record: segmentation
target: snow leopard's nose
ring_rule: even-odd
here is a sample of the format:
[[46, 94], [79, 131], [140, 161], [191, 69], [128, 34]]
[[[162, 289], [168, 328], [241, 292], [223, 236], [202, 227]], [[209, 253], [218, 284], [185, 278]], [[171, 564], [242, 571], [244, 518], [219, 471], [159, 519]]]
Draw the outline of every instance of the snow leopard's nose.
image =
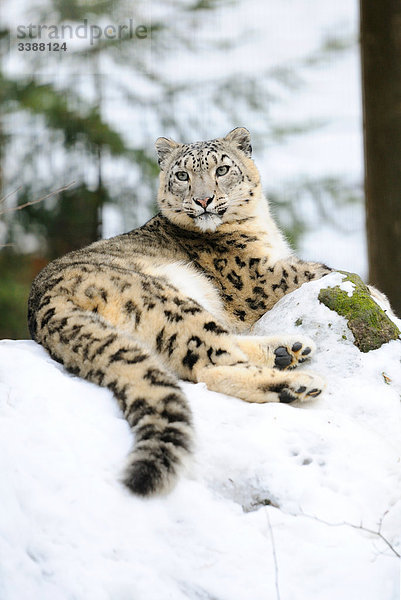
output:
[[210, 197], [196, 198], [193, 198], [194, 202], [200, 206], [201, 206], [205, 211], [207, 207], [213, 200], [214, 196]]

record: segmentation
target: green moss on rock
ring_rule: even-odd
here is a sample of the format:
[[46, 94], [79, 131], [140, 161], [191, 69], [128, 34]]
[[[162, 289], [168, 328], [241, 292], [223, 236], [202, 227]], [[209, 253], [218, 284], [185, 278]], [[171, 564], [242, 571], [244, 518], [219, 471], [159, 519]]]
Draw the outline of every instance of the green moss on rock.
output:
[[373, 299], [368, 288], [357, 274], [340, 271], [345, 276], [344, 281], [351, 281], [355, 286], [352, 296], [338, 286], [322, 289], [319, 294], [318, 299], [329, 308], [347, 319], [348, 325], [355, 338], [354, 344], [364, 353], [378, 348], [388, 341], [397, 339], [401, 336], [399, 329]]

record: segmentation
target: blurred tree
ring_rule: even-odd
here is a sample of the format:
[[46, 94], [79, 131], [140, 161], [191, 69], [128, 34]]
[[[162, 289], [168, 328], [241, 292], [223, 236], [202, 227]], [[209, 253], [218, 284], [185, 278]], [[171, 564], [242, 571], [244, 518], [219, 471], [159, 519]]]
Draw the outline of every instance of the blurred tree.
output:
[[336, 231], [345, 234], [351, 234], [355, 229], [355, 224], [349, 221], [345, 222], [343, 211], [346, 206], [361, 205], [363, 196], [362, 185], [337, 177], [328, 176], [317, 178], [301, 178], [286, 184], [284, 189], [277, 190], [273, 189], [268, 192], [269, 203], [285, 234], [292, 247], [296, 248], [301, 245], [301, 240], [305, 233], [319, 228], [320, 223], [328, 224]]
[[[102, 235], [102, 210], [106, 203], [126, 199], [129, 192], [131, 203], [140, 195], [123, 183], [124, 177], [104, 179], [104, 163], [113, 171], [123, 158], [140, 172], [144, 184], [154, 177], [155, 161], [149, 158], [140, 146], [133, 148], [130, 140], [106, 117], [103, 99], [103, 81], [107, 79], [100, 74], [99, 63], [103, 56], [117, 56], [123, 44], [131, 45], [132, 38], [127, 35], [118, 40], [104, 39], [83, 50], [70, 48], [56, 65], [47, 75], [43, 71], [43, 52], [21, 52], [17, 58], [24, 63], [23, 72], [30, 75], [11, 76], [9, 69], [0, 69], [0, 95], [1, 123], [8, 135], [0, 136], [0, 153], [11, 158], [6, 164], [7, 175], [0, 184], [0, 197], [16, 190], [14, 181], [18, 181], [17, 204], [23, 204], [53, 188], [73, 179], [77, 182], [76, 186], [40, 206], [32, 205], [23, 213], [7, 215], [6, 223], [8, 230], [6, 242], [13, 243], [15, 250], [26, 250], [26, 237], [23, 233], [33, 233], [40, 243], [39, 252], [50, 258], [95, 240]], [[124, 4], [122, 0], [106, 0], [89, 4], [81, 1], [45, 0], [36, 8], [34, 23], [54, 23], [53, 27], [71, 27], [70, 23], [84, 23], [91, 19], [113, 22]], [[4, 29], [1, 33], [3, 41], [14, 45], [13, 31]], [[9, 49], [3, 42], [0, 58], [7, 59]], [[141, 52], [135, 52], [135, 57], [141, 62]], [[24, 41], [35, 41], [35, 31], [32, 38], [28, 37]], [[133, 69], [141, 70], [134, 59]], [[49, 53], [45, 60], [51, 61], [54, 57]], [[18, 168], [18, 164], [24, 164], [24, 170]]]
[[[99, 108], [79, 101], [79, 109], [70, 108], [78, 100], [73, 90], [59, 90], [49, 83], [44, 84], [33, 77], [18, 81], [5, 77], [0, 71], [0, 105], [3, 115], [11, 119], [26, 118], [27, 133], [24, 137], [26, 148], [24, 155], [24, 163], [26, 170], [20, 174], [18, 198], [18, 203], [26, 203], [37, 195], [43, 192], [43, 183], [49, 190], [49, 185], [59, 186], [59, 182], [50, 176], [43, 181], [39, 176], [40, 170], [38, 164], [47, 155], [51, 158], [52, 154], [63, 151], [71, 160], [71, 155], [81, 154], [84, 146], [87, 164], [92, 161], [97, 165], [98, 174], [97, 181], [90, 189], [84, 179], [73, 189], [60, 199], [58, 207], [54, 202], [45, 207], [30, 206], [25, 213], [19, 213], [10, 225], [8, 242], [16, 242], [14, 226], [23, 225], [26, 231], [42, 232], [46, 240], [47, 254], [53, 258], [58, 253], [56, 238], [49, 230], [55, 227], [53, 221], [58, 219], [59, 224], [71, 220], [71, 215], [62, 213], [75, 212], [75, 226], [61, 229], [64, 240], [64, 248], [69, 250], [95, 240], [101, 234], [100, 223], [102, 205], [109, 199], [101, 177], [101, 153], [106, 151], [112, 156], [125, 156], [131, 151], [125, 144], [120, 134], [104, 121], [99, 112]], [[36, 143], [30, 139], [29, 128], [34, 139], [39, 127], [41, 140], [46, 146], [40, 152]], [[4, 137], [1, 152], [5, 155], [5, 148], [15, 140]], [[80, 236], [78, 224], [82, 225], [82, 240]], [[71, 199], [70, 205], [65, 202], [66, 197]], [[44, 140], [47, 136], [47, 145]]]
[[361, 0], [360, 4], [364, 123], [365, 155], [365, 182], [369, 264], [369, 280], [387, 295], [395, 311], [401, 315], [401, 121], [401, 4], [399, 0], [384, 0], [380, 2], [373, 0]]

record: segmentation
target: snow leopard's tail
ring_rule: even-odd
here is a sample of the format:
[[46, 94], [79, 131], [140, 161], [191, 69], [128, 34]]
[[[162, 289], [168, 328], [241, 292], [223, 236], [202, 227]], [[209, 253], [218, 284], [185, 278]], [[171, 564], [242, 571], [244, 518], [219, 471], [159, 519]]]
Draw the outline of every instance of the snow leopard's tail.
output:
[[117, 329], [97, 314], [77, 307], [67, 298], [52, 296], [51, 291], [38, 298], [33, 291], [30, 300], [30, 328], [32, 337], [46, 348], [54, 359], [62, 363], [68, 371], [112, 390], [123, 412], [135, 435], [135, 446], [130, 455], [124, 478], [125, 483], [135, 494], [147, 496], [168, 491], [175, 483], [179, 469], [191, 451], [193, 435], [190, 410], [187, 401], [178, 384], [177, 379], [160, 364], [157, 358], [132, 337]]

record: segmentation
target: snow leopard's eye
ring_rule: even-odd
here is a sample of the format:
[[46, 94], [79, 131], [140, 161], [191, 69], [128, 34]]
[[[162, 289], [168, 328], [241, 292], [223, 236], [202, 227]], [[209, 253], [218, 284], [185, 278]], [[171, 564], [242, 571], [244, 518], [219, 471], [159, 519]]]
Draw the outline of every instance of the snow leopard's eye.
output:
[[189, 178], [188, 173], [184, 171], [178, 171], [176, 174], [177, 179], [181, 181], [187, 181]]
[[221, 165], [223, 166], [219, 166], [216, 170], [216, 175], [218, 176], [222, 176], [226, 174], [229, 170], [229, 166], [227, 165]]

